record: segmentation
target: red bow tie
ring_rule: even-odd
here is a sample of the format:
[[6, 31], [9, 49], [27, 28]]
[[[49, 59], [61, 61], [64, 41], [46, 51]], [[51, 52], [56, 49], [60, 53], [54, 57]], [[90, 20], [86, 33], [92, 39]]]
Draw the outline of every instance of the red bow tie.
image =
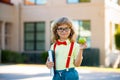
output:
[[60, 45], [67, 45], [66, 41], [63, 42], [57, 41], [57, 44]]

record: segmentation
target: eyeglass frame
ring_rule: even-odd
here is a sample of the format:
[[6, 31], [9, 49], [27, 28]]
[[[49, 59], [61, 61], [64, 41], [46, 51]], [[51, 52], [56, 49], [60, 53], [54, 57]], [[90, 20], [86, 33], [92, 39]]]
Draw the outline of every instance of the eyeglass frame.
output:
[[67, 27], [65, 28], [57, 28], [57, 31], [62, 32], [64, 31], [67, 32], [71, 30], [71, 28]]

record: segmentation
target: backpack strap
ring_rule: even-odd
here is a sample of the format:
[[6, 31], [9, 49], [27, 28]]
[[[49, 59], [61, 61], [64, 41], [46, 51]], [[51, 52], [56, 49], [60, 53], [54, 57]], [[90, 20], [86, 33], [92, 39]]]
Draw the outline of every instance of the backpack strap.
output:
[[53, 48], [54, 52], [54, 70], [56, 70], [56, 63], [55, 52], [56, 47], [57, 43], [55, 43]]

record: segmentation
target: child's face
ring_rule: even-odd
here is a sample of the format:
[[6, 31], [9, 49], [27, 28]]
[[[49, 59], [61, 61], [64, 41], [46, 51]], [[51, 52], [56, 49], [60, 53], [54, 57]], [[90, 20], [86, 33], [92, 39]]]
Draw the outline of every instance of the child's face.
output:
[[61, 40], [65, 40], [68, 39], [68, 38], [70, 34], [71, 30], [69, 26], [65, 24], [64, 24], [60, 26], [58, 26], [57, 31], [58, 34]]

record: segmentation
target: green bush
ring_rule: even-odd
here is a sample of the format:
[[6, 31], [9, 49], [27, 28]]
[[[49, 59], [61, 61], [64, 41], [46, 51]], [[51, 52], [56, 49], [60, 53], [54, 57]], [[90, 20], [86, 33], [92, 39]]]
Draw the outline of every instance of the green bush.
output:
[[45, 64], [48, 56], [48, 52], [46, 51], [39, 53], [22, 53], [22, 56], [26, 57], [24, 59], [24, 63], [35, 64]]
[[41, 58], [40, 56], [41, 63], [45, 64], [48, 56], [48, 52], [46, 51], [41, 53]]
[[120, 33], [116, 33], [115, 36], [115, 43], [116, 49], [120, 50]]
[[23, 63], [24, 60], [20, 53], [14, 51], [6, 50], [2, 50], [2, 56], [1, 54], [2, 59], [2, 63]]
[[35, 64], [40, 63], [41, 64], [45, 64], [48, 56], [48, 52], [46, 51], [39, 53], [19, 53], [14, 51], [8, 50], [2, 50], [2, 56], [1, 54], [2, 60], [1, 59], [2, 63], [28, 63], [33, 64], [34, 63]]

